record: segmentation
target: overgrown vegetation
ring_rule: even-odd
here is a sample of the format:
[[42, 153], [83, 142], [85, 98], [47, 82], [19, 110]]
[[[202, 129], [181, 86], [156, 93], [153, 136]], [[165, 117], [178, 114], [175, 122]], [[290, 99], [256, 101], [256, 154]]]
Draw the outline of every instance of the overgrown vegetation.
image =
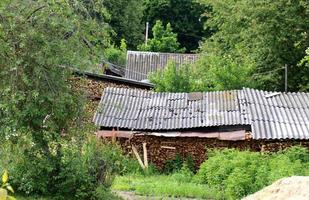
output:
[[[134, 191], [139, 194], [146, 195], [203, 198], [216, 199], [240, 199], [247, 195], [255, 192], [281, 178], [296, 175], [309, 175], [309, 149], [302, 147], [296, 146], [276, 153], [264, 153], [245, 151], [241, 151], [233, 149], [215, 150], [209, 151], [208, 158], [201, 166], [199, 170], [195, 175], [185, 162], [180, 169], [175, 165], [176, 170], [171, 170], [170, 174], [166, 175], [158, 174], [145, 175], [133, 174], [126, 175], [116, 178], [112, 188], [119, 190], [127, 190]], [[181, 163], [183, 159], [178, 156], [173, 163]]]
[[242, 58], [243, 63], [238, 62], [230, 57], [221, 57], [210, 53], [206, 56], [201, 55], [200, 59], [190, 66], [187, 64], [181, 66], [177, 66], [174, 62], [170, 61], [163, 70], [157, 71], [149, 76], [150, 81], [155, 84], [155, 90], [158, 92], [189, 92], [212, 91], [224, 90], [241, 89], [244, 87], [249, 87], [253, 88], [257, 85], [250, 76], [254, 69], [254, 65], [249, 60], [243, 61], [247, 58]]
[[133, 191], [137, 194], [147, 196], [170, 197], [187, 197], [207, 199], [213, 199], [215, 196], [218, 200], [220, 198], [220, 194], [210, 188], [206, 185], [191, 182], [193, 175], [191, 171], [187, 169], [182, 170], [177, 172], [170, 175], [149, 175], [131, 174], [123, 176], [118, 176], [115, 180], [112, 187], [114, 190], [118, 190]]
[[120, 43], [120, 47], [111, 46], [105, 49], [104, 53], [104, 57], [108, 62], [121, 66], [125, 66], [126, 62], [127, 47], [126, 42], [123, 38]]
[[114, 174], [123, 171], [120, 161], [124, 160], [118, 147], [107, 144], [103, 144], [87, 135], [93, 134], [94, 127], [84, 123], [84, 93], [80, 90], [73, 90], [70, 84], [71, 73], [66, 67], [96, 66], [99, 62], [99, 55], [103, 49], [109, 46], [109, 29], [106, 25], [105, 10], [101, 1], [92, 2], [72, 1], [19, 1], [1, 1], [0, 8], [0, 130], [0, 171], [7, 169], [11, 176], [11, 183], [18, 193], [25, 195], [41, 195], [61, 199], [106, 199], [105, 196], [110, 194], [109, 188], [113, 179]]

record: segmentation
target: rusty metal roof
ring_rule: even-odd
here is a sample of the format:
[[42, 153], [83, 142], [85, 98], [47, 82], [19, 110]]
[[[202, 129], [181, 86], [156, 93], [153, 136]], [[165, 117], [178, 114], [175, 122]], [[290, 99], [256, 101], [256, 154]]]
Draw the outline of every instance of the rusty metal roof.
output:
[[94, 121], [96, 125], [103, 127], [127, 128], [133, 130], [169, 130], [204, 127], [228, 125], [246, 125], [250, 124], [244, 105], [244, 97], [243, 92], [238, 90], [214, 92], [206, 92], [198, 94], [182, 93], [158, 93], [151, 91], [145, 91], [121, 88], [108, 88], [104, 90], [100, 105], [94, 117]]
[[127, 54], [127, 60], [125, 72], [125, 78], [141, 81], [147, 79], [148, 74], [164, 68], [168, 62], [168, 61], [172, 60], [173, 61], [179, 66], [192, 63], [197, 60], [198, 56], [197, 54], [189, 54], [169, 53], [147, 52], [132, 51], [128, 51]]
[[301, 92], [297, 93], [291, 93], [269, 92], [251, 89], [244, 89], [245, 98], [248, 106], [248, 111], [250, 115], [253, 139], [309, 139], [309, 93], [305, 93]]

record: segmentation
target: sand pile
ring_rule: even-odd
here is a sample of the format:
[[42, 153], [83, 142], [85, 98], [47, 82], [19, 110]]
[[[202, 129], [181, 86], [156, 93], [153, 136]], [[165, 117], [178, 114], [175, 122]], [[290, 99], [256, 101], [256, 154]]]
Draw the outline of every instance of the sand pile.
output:
[[309, 176], [291, 176], [293, 177], [284, 178], [279, 180], [275, 182], [271, 185], [259, 191], [254, 194], [250, 195], [243, 199], [244, 200], [309, 200]]

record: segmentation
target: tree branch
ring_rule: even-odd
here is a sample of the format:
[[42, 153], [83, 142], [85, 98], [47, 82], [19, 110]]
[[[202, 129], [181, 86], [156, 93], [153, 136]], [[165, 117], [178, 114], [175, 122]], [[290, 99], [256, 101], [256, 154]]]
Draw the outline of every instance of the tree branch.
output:
[[43, 6], [41, 6], [34, 10], [26, 19], [26, 21], [30, 19], [35, 13], [46, 7], [45, 5]]

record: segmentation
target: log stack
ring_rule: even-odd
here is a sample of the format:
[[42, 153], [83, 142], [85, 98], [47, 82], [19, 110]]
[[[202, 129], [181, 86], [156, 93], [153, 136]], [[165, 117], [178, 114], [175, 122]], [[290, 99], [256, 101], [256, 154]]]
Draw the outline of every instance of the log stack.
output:
[[309, 141], [285, 140], [268, 141], [266, 140], [256, 140], [234, 141], [225, 141], [216, 139], [204, 138], [193, 138], [188, 137], [184, 138], [178, 137], [168, 137], [148, 136], [142, 135], [144, 136], [135, 136], [130, 139], [120, 138], [117, 140], [126, 154], [132, 154], [131, 144], [133, 144], [137, 149], [139, 155], [143, 156], [143, 148], [142, 144], [147, 143], [148, 158], [149, 162], [155, 164], [159, 169], [163, 169], [164, 165], [167, 160], [174, 159], [178, 153], [185, 159], [188, 155], [192, 155], [193, 160], [197, 168], [204, 162], [207, 157], [207, 150], [211, 149], [234, 148], [241, 150], [247, 150], [261, 152], [261, 151], [268, 152], [275, 152], [296, 145], [301, 145], [309, 148]]

